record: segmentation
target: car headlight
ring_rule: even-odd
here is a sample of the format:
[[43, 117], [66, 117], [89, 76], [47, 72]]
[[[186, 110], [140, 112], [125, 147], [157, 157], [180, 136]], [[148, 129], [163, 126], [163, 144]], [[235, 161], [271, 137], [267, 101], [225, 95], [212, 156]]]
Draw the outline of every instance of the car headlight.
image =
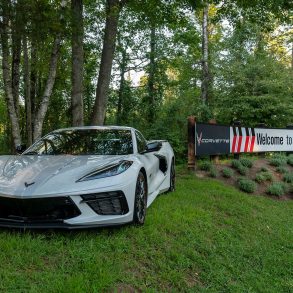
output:
[[91, 180], [104, 178], [118, 175], [126, 171], [133, 163], [132, 161], [121, 161], [115, 164], [109, 165], [100, 169], [90, 173], [86, 175], [78, 180], [76, 181], [79, 182]]

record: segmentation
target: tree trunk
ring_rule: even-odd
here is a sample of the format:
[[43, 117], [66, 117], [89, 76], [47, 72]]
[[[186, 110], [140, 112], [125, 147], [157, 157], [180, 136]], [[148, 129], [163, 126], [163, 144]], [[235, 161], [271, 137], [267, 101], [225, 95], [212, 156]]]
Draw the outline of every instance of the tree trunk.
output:
[[292, 40], [291, 49], [291, 67], [293, 70], [293, 42]]
[[13, 33], [12, 40], [12, 90], [14, 101], [16, 113], [19, 118], [19, 90], [20, 74], [20, 70], [21, 50], [21, 38], [19, 34], [18, 29], [15, 29]]
[[35, 115], [34, 123], [33, 140], [36, 141], [42, 134], [42, 129], [44, 120], [48, 109], [50, 97], [52, 93], [53, 88], [55, 81], [57, 69], [57, 64], [59, 53], [61, 41], [61, 37], [57, 36], [54, 41], [54, 42], [51, 55], [50, 63], [49, 72], [45, 87], [44, 92], [41, 99], [40, 105], [36, 114]]
[[124, 98], [125, 82], [125, 76], [127, 61], [126, 56], [126, 52], [124, 48], [122, 48], [122, 58], [120, 68], [120, 82], [118, 96], [117, 116], [117, 124], [119, 125], [122, 121], [122, 107]]
[[2, 5], [3, 13], [3, 20], [0, 27], [1, 38], [2, 52], [2, 65], [4, 85], [8, 110], [9, 115], [12, 127], [12, 135], [14, 146], [16, 147], [21, 144], [21, 137], [19, 123], [15, 107], [11, 74], [9, 62], [9, 49], [8, 40], [9, 36], [8, 27], [9, 22], [8, 15], [8, 4], [5, 0]]
[[209, 72], [208, 55], [209, 51], [208, 47], [209, 43], [208, 30], [208, 12], [209, 8], [208, 3], [205, 3], [205, 5], [203, 11], [202, 32], [202, 75], [201, 94], [201, 98], [203, 103], [206, 104], [208, 101], [208, 96], [209, 82], [210, 76]]
[[83, 0], [71, 0], [72, 26], [72, 73], [71, 77], [72, 81], [72, 91], [71, 95], [72, 105], [72, 122], [73, 126], [81, 126], [84, 124], [83, 105], [83, 57], [84, 54], [83, 49], [83, 38], [84, 34], [83, 23]]
[[155, 82], [156, 62], [156, 57], [155, 59], [156, 51], [156, 28], [155, 28], [154, 24], [151, 25], [150, 44], [150, 60], [149, 67], [148, 88], [148, 113], [147, 118], [149, 123], [150, 123], [154, 122], [155, 114], [155, 102], [156, 95]]
[[24, 91], [26, 115], [26, 122], [27, 142], [27, 146], [30, 146], [32, 143], [32, 107], [31, 100], [30, 71], [30, 67], [28, 51], [27, 38], [26, 34], [23, 38], [23, 42], [24, 62]]
[[116, 38], [117, 34], [118, 26], [119, 15], [122, 7], [122, 3], [118, 0], [107, 0], [106, 17], [105, 31], [104, 34], [103, 47], [101, 61], [98, 80], [96, 91], [96, 98], [95, 103], [93, 109], [91, 123], [93, 125], [102, 125], [104, 124], [106, 109], [108, 98], [108, 94], [111, 77], [112, 66], [114, 57]]
[[33, 128], [33, 124], [35, 116], [36, 103], [36, 99], [37, 91], [36, 92], [37, 84], [37, 73], [36, 69], [37, 59], [37, 53], [36, 42], [33, 38], [31, 41], [31, 45], [30, 64], [30, 97], [31, 101], [32, 125], [32, 130]]

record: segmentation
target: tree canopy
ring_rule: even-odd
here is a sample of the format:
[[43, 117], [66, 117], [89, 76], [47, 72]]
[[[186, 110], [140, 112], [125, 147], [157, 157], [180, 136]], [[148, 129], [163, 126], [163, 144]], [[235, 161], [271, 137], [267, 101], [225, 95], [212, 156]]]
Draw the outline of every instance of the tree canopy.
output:
[[17, 144], [24, 143], [29, 145], [40, 136], [54, 129], [70, 126], [112, 124], [132, 126], [141, 130], [148, 139], [168, 139], [174, 147], [178, 158], [184, 158], [186, 150], [186, 117], [193, 114], [201, 121], [215, 119], [219, 123], [228, 124], [236, 120], [248, 126], [254, 126], [261, 123], [274, 127], [285, 127], [293, 122], [293, 3], [289, 0], [244, 0], [212, 1], [102, 0], [36, 0], [0, 0], [1, 61], [3, 66], [0, 75], [0, 153], [12, 152]]

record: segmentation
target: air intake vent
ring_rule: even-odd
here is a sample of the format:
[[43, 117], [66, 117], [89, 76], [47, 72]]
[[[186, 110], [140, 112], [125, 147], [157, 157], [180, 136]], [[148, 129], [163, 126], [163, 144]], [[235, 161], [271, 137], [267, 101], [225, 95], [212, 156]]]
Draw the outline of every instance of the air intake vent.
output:
[[48, 198], [26, 199], [20, 199], [12, 198], [0, 197], [0, 219], [9, 221], [25, 223], [58, 222], [75, 217], [81, 214], [79, 210], [71, 199], [70, 197], [54, 197]]
[[102, 215], [122, 215], [128, 213], [129, 210], [127, 202], [124, 193], [121, 191], [117, 191], [113, 192], [109, 192], [93, 194], [82, 195], [81, 197], [83, 198], [83, 202], [87, 203], [97, 214]]

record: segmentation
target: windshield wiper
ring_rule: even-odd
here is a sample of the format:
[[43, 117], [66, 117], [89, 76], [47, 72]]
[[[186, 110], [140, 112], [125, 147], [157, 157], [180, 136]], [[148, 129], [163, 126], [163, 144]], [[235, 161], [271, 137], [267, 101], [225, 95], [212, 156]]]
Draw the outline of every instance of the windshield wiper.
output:
[[27, 152], [23, 155], [39, 155], [39, 153], [35, 151], [29, 151], [31, 152]]

